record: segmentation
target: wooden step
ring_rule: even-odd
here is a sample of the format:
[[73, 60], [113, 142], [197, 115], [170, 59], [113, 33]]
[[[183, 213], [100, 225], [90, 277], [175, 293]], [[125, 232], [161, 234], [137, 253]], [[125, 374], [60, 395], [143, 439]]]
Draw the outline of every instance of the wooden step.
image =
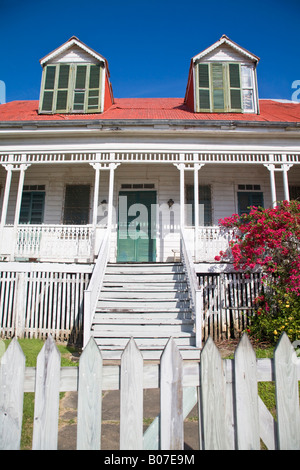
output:
[[97, 305], [96, 312], [92, 322], [92, 333], [103, 354], [103, 358], [119, 358], [130, 338], [133, 336], [139, 348], [144, 352], [145, 358], [159, 358], [170, 336], [173, 336], [179, 347], [184, 349], [187, 356], [193, 357], [199, 353], [195, 346], [194, 323], [191, 319], [190, 301], [185, 274], [181, 263], [140, 263], [122, 264], [108, 264], [102, 288]]
[[120, 299], [127, 300], [141, 300], [139, 301], [155, 299], [158, 300], [160, 299], [171, 300], [177, 299], [180, 300], [188, 300], [188, 295], [187, 291], [179, 291], [171, 290], [162, 291], [158, 290], [154, 291], [140, 290], [138, 291], [134, 290], [118, 289], [120, 290], [102, 290], [100, 296], [99, 301], [106, 300]]
[[[118, 349], [123, 350], [126, 346], [131, 337], [130, 336], [124, 337], [109, 337], [94, 336], [97, 345], [101, 347], [101, 349]], [[140, 349], [163, 349], [169, 340], [169, 336], [157, 338], [154, 339], [150, 337], [134, 337], [135, 342]], [[184, 337], [174, 337], [174, 340], [179, 348], [184, 347], [195, 347], [195, 338], [188, 334]]]
[[186, 281], [184, 273], [150, 273], [146, 274], [142, 273], [138, 274], [138, 273], [130, 275], [121, 274], [113, 273], [105, 274], [104, 279], [104, 284], [108, 282], [111, 283], [113, 282], [118, 283], [124, 283], [128, 282], [133, 283], [141, 283], [145, 284], [150, 283], [173, 282]]
[[151, 292], [164, 291], [170, 291], [174, 290], [177, 292], [187, 291], [187, 284], [185, 281], [181, 282], [181, 281], [177, 282], [173, 280], [166, 282], [153, 282], [145, 284], [143, 283], [138, 283], [125, 280], [121, 282], [113, 282], [115, 281], [110, 282], [106, 280], [103, 282], [102, 292], [110, 291], [113, 292], [123, 290], [130, 292], [131, 291]]
[[127, 325], [157, 325], [193, 325], [192, 320], [185, 318], [176, 318], [172, 315], [169, 316], [169, 319], [166, 315], [162, 317], [160, 316], [155, 316], [155, 318], [145, 315], [134, 315], [128, 316], [124, 318], [119, 315], [115, 314], [115, 316], [107, 314], [101, 315], [102, 314], [97, 314], [94, 319], [93, 324], [93, 329], [95, 325], [124, 325], [124, 323]]

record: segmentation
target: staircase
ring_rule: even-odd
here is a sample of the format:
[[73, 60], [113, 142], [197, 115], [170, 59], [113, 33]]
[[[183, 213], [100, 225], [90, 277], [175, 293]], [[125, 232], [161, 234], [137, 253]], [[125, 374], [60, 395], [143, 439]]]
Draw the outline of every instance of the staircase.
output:
[[185, 274], [181, 263], [167, 263], [135, 264], [108, 264], [92, 325], [92, 334], [100, 348], [104, 359], [120, 359], [123, 350], [130, 338], [134, 338], [143, 355], [144, 359], [158, 360], [170, 336], [174, 338], [180, 349], [183, 359], [199, 359], [199, 350], [195, 346], [195, 337]]

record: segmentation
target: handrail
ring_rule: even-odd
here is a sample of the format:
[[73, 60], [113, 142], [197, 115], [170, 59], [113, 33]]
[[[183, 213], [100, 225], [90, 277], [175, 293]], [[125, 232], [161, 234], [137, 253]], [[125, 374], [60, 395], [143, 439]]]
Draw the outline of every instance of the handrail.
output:
[[92, 320], [96, 309], [98, 299], [102, 286], [107, 264], [109, 255], [110, 239], [108, 231], [107, 231], [102, 241], [97, 258], [90, 281], [88, 287], [84, 292], [84, 332], [83, 345], [85, 348], [90, 338], [90, 333]]
[[181, 239], [180, 244], [181, 260], [187, 277], [188, 287], [191, 296], [192, 304], [192, 310], [194, 318], [195, 326], [196, 343], [196, 347], [202, 348], [202, 329], [203, 301], [202, 290], [199, 284], [194, 265], [192, 257], [187, 245], [183, 231], [181, 229]]

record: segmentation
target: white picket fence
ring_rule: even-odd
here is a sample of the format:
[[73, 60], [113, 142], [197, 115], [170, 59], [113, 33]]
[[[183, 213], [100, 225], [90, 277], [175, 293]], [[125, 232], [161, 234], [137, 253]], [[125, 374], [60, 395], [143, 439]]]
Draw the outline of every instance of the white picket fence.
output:
[[76, 342], [82, 340], [83, 330], [83, 303], [84, 291], [88, 285], [92, 270], [92, 265], [79, 265], [52, 263], [10, 263], [2, 262], [0, 266], [0, 336], [5, 337], [14, 337], [12, 336], [46, 339], [50, 333], [57, 341], [71, 340]]
[[[52, 337], [48, 338], [37, 359], [36, 368], [26, 368], [24, 355], [17, 341], [13, 340], [2, 358], [0, 368], [0, 449], [20, 449], [20, 443], [24, 392], [35, 392], [35, 399], [32, 450], [57, 449], [58, 435], [59, 391], [78, 391], [77, 430], [77, 449], [100, 449], [101, 433], [102, 391], [120, 389], [120, 450], [132, 450], [145, 449], [182, 450], [184, 442], [184, 417], [196, 403], [198, 397], [200, 449], [210, 450], [229, 449], [260, 449], [260, 438], [268, 449], [300, 449], [300, 427], [298, 382], [300, 378], [300, 361], [286, 335], [282, 336], [272, 359], [257, 359], [248, 337], [244, 334], [235, 352], [233, 360], [223, 360], [213, 341], [208, 339], [198, 361], [183, 361], [174, 340], [170, 338], [158, 364], [146, 363], [132, 338], [123, 352], [120, 365], [104, 365], [101, 354], [92, 337], [80, 357], [79, 367], [61, 368], [60, 355]], [[147, 388], [160, 388], [160, 415], [143, 436], [143, 391]], [[258, 395], [258, 382], [275, 380], [277, 417], [275, 421]], [[187, 396], [194, 396], [195, 400], [187, 403]]]
[[198, 273], [198, 277], [200, 294], [200, 308], [203, 313], [202, 330], [203, 339], [205, 340], [210, 336], [216, 341], [222, 340], [234, 337], [239, 338], [241, 334], [249, 325], [256, 309], [255, 298], [262, 293], [261, 273], [257, 272], [248, 274], [240, 272], [223, 272], [225, 273], [204, 274]]

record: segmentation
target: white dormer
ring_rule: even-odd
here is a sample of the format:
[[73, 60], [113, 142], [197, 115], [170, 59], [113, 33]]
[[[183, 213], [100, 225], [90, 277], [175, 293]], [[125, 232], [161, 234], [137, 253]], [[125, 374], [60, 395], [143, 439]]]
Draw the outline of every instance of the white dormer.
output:
[[189, 79], [186, 94], [185, 101], [194, 112], [219, 113], [229, 112], [234, 113], [258, 113], [258, 98], [256, 74], [256, 67], [259, 61], [258, 57], [252, 54], [229, 39], [227, 36], [223, 35], [221, 39], [205, 50], [192, 58], [191, 63]]
[[109, 72], [107, 62], [105, 58], [84, 44], [77, 37], [72, 37], [64, 44], [40, 60], [43, 69], [40, 98], [39, 112], [48, 114], [61, 113], [97, 113], [105, 111], [105, 104], [109, 105], [113, 103], [113, 99], [111, 87], [109, 83]]

